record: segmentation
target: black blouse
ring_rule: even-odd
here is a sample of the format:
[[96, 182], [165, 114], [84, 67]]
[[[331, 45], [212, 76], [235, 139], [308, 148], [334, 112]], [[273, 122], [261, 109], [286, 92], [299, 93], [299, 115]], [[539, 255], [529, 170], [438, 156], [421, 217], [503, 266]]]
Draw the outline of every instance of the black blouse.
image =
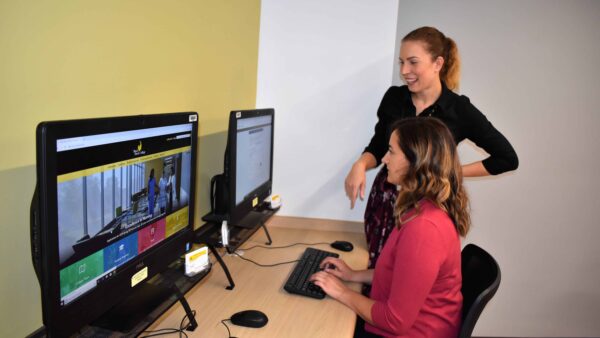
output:
[[[451, 131], [457, 144], [467, 138], [487, 152], [490, 156], [482, 161], [483, 165], [490, 174], [495, 175], [508, 171], [515, 170], [518, 166], [518, 157], [511, 144], [464, 95], [460, 96], [450, 90], [442, 82], [442, 93], [436, 102], [424, 110], [419, 116], [431, 116], [442, 120]], [[378, 121], [375, 127], [375, 133], [365, 151], [374, 155], [378, 165], [387, 151], [391, 125], [398, 119], [416, 116], [416, 109], [413, 103], [407, 86], [398, 87], [394, 85], [388, 89], [383, 98], [377, 113]]]

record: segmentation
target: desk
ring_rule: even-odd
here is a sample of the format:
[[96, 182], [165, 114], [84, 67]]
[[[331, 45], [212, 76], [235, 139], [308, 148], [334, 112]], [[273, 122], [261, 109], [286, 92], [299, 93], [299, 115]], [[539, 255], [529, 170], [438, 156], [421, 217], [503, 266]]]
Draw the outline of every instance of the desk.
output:
[[[293, 264], [264, 268], [242, 260], [238, 257], [227, 255], [223, 259], [231, 272], [236, 285], [233, 290], [226, 290], [227, 280], [223, 271], [218, 264], [214, 264], [211, 272], [185, 295], [192, 309], [197, 311], [196, 317], [199, 327], [193, 332], [186, 332], [191, 337], [227, 338], [227, 331], [220, 321], [239, 311], [253, 309], [262, 311], [269, 317], [268, 325], [258, 329], [241, 327], [227, 322], [233, 336], [242, 338], [261, 337], [352, 337], [356, 316], [350, 309], [328, 297], [323, 300], [319, 300], [287, 293], [282, 286], [293, 268]], [[267, 224], [273, 242], [272, 246], [280, 246], [300, 242], [310, 243], [346, 240], [354, 243], [354, 250], [350, 252], [340, 252], [327, 245], [314, 245], [313, 247], [338, 253], [354, 269], [366, 269], [368, 257], [364, 235], [358, 223], [293, 218], [274, 216]], [[293, 247], [281, 249], [267, 249], [257, 248], [244, 252], [245, 257], [264, 264], [269, 264], [298, 259], [307, 246], [298, 245]], [[148, 330], [154, 330], [166, 328], [178, 328], [184, 315], [183, 308], [177, 303], [161, 316]], [[258, 230], [241, 248], [264, 244], [267, 239], [264, 231]], [[362, 285], [355, 283], [348, 283], [352, 288], [358, 291]], [[316, 225], [328, 231], [314, 229]], [[300, 225], [303, 229], [294, 228]]]

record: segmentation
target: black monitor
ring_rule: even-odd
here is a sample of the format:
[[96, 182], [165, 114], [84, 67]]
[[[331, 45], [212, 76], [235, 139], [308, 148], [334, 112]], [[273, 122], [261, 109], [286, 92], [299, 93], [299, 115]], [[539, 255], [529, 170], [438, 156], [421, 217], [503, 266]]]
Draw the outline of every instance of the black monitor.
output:
[[198, 118], [195, 112], [44, 122], [37, 126], [37, 187], [32, 203], [32, 256], [35, 270], [41, 285], [43, 321], [49, 336], [66, 336], [95, 320], [116, 304], [133, 294], [152, 277], [162, 271], [188, 249], [193, 236]]
[[273, 177], [273, 150], [274, 128], [274, 109], [256, 109], [254, 110], [239, 110], [230, 112], [227, 147], [225, 157], [225, 176], [229, 182], [228, 187], [228, 217], [230, 225], [248, 228], [252, 228], [259, 224], [263, 216], [255, 211], [271, 193]]

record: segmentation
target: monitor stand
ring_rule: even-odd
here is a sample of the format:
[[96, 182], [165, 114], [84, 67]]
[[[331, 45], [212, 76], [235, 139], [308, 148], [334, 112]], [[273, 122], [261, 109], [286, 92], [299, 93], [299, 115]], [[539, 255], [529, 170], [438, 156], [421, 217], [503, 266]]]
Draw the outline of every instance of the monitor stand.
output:
[[143, 283], [138, 290], [118, 304], [90, 325], [98, 327], [114, 332], [130, 333], [140, 325], [145, 326], [143, 323], [155, 309], [164, 304], [168, 298], [174, 296], [180, 301], [186, 312], [190, 323], [186, 329], [192, 332], [197, 326], [197, 324], [188, 303], [179, 289], [174, 285], [170, 288], [163, 285], [156, 285], [149, 283]]
[[219, 222], [219, 223], [225, 220], [228, 220], [229, 216], [225, 214], [218, 214], [211, 212], [202, 217], [202, 220], [206, 222], [212, 222], [214, 223]]
[[234, 226], [248, 229], [252, 229], [263, 224], [266, 217], [264, 213], [256, 211], [250, 211], [249, 213], [240, 220], [235, 222], [231, 222], [231, 225]]
[[145, 318], [157, 307], [174, 293], [167, 288], [147, 283], [143, 283], [135, 292], [97, 320], [92, 323], [92, 325], [114, 331], [125, 333], [131, 332], [137, 325], [141, 321]]
[[[239, 221], [230, 223], [231, 225], [239, 228], [250, 229], [257, 229], [258, 227], [262, 227], [268, 239], [266, 243], [268, 245], [272, 245], [272, 240], [265, 224], [265, 220], [269, 218], [274, 212], [267, 209], [262, 209], [262, 211], [251, 211], [243, 218]], [[230, 252], [230, 248], [227, 248], [228, 252]]]

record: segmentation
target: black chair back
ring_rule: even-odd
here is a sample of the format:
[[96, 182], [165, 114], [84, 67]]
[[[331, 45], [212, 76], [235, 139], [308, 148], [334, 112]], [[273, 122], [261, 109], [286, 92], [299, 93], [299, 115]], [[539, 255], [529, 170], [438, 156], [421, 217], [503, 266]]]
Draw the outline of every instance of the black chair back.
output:
[[481, 248], [473, 244], [468, 244], [463, 248], [461, 256], [462, 272], [462, 284], [463, 304], [462, 323], [459, 338], [470, 338], [476, 323], [481, 313], [490, 299], [494, 296], [500, 284], [501, 276], [499, 265], [491, 255]]

